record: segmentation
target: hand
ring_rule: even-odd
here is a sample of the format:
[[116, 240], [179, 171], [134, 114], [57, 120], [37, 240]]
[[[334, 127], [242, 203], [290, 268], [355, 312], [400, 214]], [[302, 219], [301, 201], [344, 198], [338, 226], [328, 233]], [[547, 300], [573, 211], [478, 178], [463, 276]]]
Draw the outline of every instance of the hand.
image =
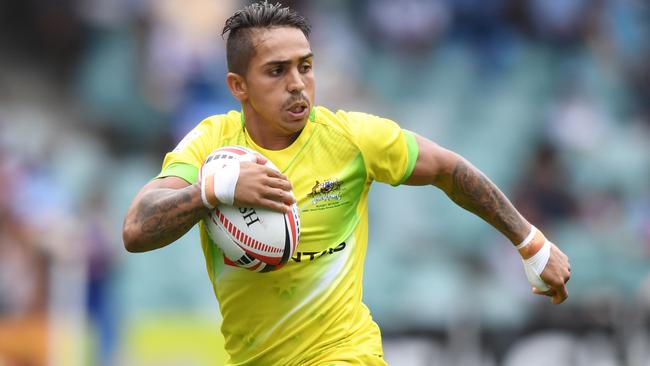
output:
[[245, 161], [240, 163], [240, 172], [235, 191], [235, 196], [234, 205], [242, 207], [265, 207], [278, 212], [288, 212], [292, 209], [289, 206], [296, 202], [291, 192], [292, 187], [287, 177], [271, 168], [266, 166], [267, 159], [260, 155], [256, 155], [256, 162], [250, 162]]
[[551, 302], [554, 304], [560, 304], [568, 298], [568, 291], [566, 285], [570, 278], [570, 274], [571, 270], [568, 258], [555, 244], [551, 243], [550, 257], [540, 276], [551, 288], [545, 292], [533, 287], [533, 293], [540, 295], [548, 296], [552, 298]]

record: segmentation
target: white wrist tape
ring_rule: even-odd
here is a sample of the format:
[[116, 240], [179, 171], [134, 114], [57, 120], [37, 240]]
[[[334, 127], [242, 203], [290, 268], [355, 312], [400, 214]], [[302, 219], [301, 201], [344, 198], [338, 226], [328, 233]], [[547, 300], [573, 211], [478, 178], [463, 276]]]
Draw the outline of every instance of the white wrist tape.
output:
[[519, 250], [525, 247], [531, 243], [534, 238], [536, 233], [537, 233], [537, 230], [535, 226], [531, 225], [531, 229], [529, 233], [525, 239], [518, 245], [515, 247], [518, 251]]
[[546, 266], [550, 257], [551, 243], [547, 240], [545, 240], [544, 244], [536, 254], [527, 259], [523, 259], [524, 268], [528, 280], [531, 285], [542, 291], [546, 291], [551, 288], [542, 280], [540, 276]]
[[236, 160], [225, 163], [225, 164], [219, 169], [214, 173], [213, 187], [215, 195], [220, 204], [234, 205], [235, 190], [240, 172], [240, 162]]
[[205, 207], [211, 210], [212, 210], [216, 207], [209, 203], [207, 199], [206, 192], [206, 179], [202, 175], [200, 183], [201, 198], [203, 203]]
[[[212, 189], [219, 203], [233, 205], [236, 185], [240, 171], [239, 161], [228, 161], [221, 167], [214, 172]], [[210, 203], [207, 198], [206, 189], [210, 189], [210, 187], [206, 187], [206, 178], [201, 171], [201, 180], [200, 184], [201, 194], [201, 198], [205, 207], [212, 210], [216, 207]]]

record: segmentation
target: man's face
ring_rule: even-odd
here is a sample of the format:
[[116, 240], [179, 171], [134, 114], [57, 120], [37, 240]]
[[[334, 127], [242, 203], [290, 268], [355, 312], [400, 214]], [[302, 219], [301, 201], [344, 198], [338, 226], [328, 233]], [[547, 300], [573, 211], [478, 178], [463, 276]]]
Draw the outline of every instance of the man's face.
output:
[[301, 130], [307, 121], [314, 100], [315, 90], [315, 85], [312, 67], [313, 58], [309, 42], [300, 29], [288, 27], [253, 30], [252, 39], [256, 52], [250, 61], [245, 79], [248, 101], [253, 109], [256, 116], [250, 117], [261, 117], [264, 123], [275, 132], [292, 134]]

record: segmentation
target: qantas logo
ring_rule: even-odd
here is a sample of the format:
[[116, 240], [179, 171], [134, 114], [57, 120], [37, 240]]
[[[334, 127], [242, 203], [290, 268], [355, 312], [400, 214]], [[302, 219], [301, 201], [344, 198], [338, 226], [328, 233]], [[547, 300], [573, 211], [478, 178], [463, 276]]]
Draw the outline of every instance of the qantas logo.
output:
[[312, 261], [320, 258], [325, 255], [331, 255], [338, 252], [342, 251], [346, 248], [346, 244], [347, 243], [343, 242], [334, 247], [322, 251], [310, 252], [312, 251], [300, 252], [295, 252], [295, 255], [291, 259], [295, 262]]

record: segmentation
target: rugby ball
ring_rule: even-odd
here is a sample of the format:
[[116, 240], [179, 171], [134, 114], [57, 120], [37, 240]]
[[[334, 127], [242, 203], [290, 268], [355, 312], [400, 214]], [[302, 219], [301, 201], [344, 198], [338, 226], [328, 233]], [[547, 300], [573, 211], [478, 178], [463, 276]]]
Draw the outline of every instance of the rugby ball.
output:
[[[299, 241], [300, 231], [300, 225], [297, 204], [292, 204], [290, 213], [282, 213], [259, 207], [241, 207], [219, 204], [204, 221], [204, 226], [210, 238], [222, 251], [224, 255], [224, 262], [229, 265], [241, 267], [255, 272], [266, 272], [276, 270], [282, 267], [293, 254]], [[241, 146], [226, 146], [213, 151], [206, 159], [200, 170], [200, 177], [206, 174], [218, 174], [225, 164], [238, 163], [244, 161], [256, 161], [255, 151]], [[265, 165], [277, 171], [277, 167], [269, 160]]]

